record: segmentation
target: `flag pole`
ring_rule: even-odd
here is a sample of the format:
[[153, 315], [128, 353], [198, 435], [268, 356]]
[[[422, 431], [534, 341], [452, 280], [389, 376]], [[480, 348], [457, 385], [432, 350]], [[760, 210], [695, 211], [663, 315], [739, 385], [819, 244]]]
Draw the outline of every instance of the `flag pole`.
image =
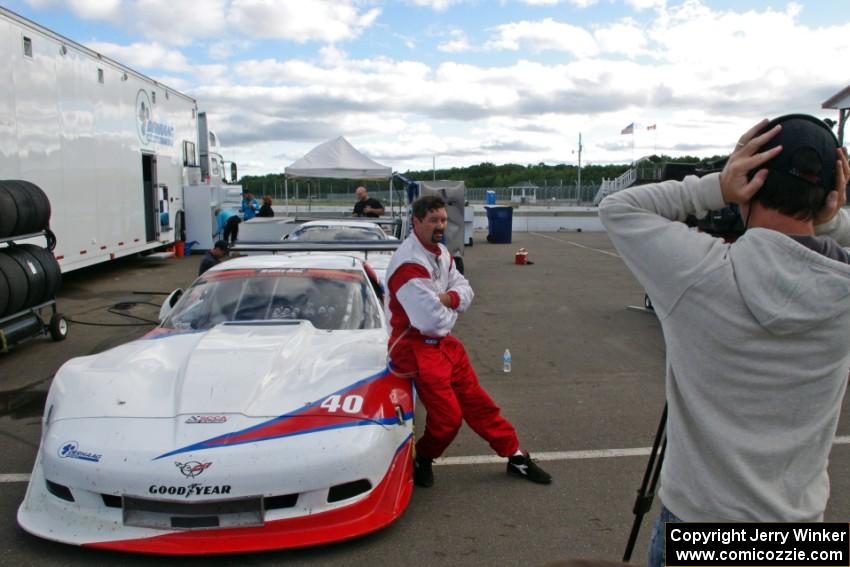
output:
[[578, 158], [577, 181], [576, 206], [578, 206], [580, 201], [581, 185], [581, 164], [582, 142], [582, 136], [580, 131], [579, 135], [578, 146]]

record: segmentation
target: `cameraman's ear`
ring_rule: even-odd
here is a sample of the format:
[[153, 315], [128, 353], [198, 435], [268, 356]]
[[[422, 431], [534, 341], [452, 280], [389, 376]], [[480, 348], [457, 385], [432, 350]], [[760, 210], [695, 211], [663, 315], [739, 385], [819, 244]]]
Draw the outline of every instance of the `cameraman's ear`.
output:
[[838, 191], [834, 190], [828, 193], [824, 205], [821, 209], [815, 216], [813, 220], [815, 225], [823, 224], [831, 220], [842, 206], [840, 196]]

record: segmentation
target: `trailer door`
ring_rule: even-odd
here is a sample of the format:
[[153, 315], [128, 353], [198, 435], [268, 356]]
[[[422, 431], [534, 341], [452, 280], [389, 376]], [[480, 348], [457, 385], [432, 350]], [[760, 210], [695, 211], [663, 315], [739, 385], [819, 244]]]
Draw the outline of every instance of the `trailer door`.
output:
[[159, 235], [158, 203], [156, 171], [157, 160], [154, 154], [142, 153], [143, 182], [146, 241], [151, 242], [157, 240]]

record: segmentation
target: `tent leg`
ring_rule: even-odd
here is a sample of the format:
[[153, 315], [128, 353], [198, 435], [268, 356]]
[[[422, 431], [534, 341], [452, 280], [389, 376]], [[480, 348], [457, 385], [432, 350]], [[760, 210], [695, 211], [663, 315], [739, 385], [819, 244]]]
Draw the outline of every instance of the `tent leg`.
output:
[[288, 201], [288, 179], [285, 175], [284, 181], [285, 193], [285, 208], [287, 216], [289, 214]]

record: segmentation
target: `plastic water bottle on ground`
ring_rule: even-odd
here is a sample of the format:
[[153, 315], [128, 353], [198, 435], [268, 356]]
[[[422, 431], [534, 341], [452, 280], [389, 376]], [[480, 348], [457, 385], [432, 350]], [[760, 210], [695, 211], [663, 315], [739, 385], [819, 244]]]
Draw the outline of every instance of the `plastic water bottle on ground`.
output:
[[503, 373], [511, 373], [512, 358], [509, 349], [506, 349], [503, 356]]

